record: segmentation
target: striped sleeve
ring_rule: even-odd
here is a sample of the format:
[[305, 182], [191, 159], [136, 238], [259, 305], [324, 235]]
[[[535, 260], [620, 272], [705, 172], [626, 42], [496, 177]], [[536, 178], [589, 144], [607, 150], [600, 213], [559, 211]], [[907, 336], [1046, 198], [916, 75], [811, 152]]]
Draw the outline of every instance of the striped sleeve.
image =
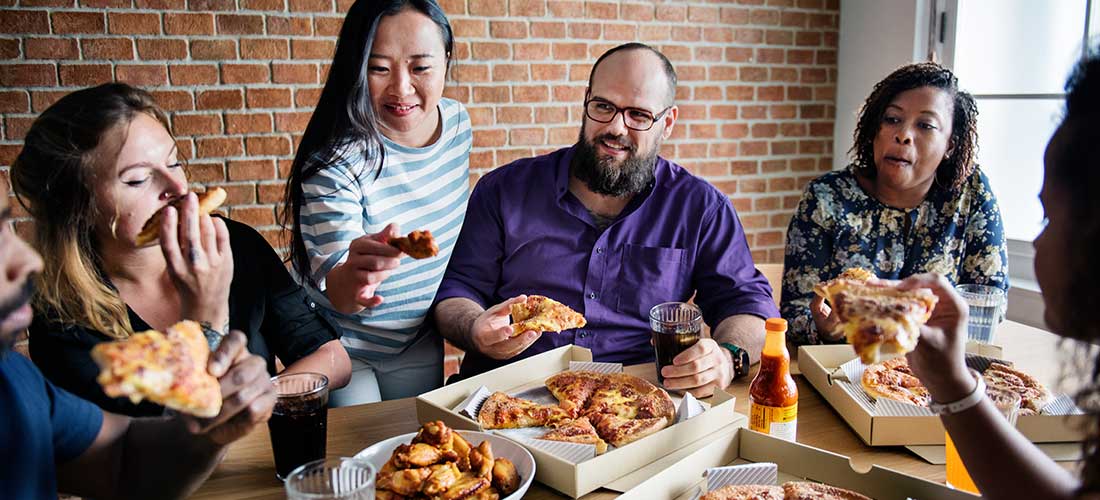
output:
[[325, 278], [332, 269], [346, 260], [351, 241], [367, 234], [363, 224], [363, 211], [364, 201], [358, 177], [350, 164], [342, 157], [303, 182], [304, 201], [300, 216], [302, 238], [310, 261], [310, 268], [320, 290], [325, 290]]

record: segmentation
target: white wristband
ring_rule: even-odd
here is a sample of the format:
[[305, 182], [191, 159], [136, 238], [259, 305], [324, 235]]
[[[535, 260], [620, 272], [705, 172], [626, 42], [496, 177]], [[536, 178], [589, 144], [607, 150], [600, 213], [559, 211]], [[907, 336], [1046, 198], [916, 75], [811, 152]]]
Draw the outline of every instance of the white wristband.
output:
[[943, 404], [937, 403], [933, 401], [929, 403], [929, 409], [934, 413], [938, 415], [943, 415], [956, 414], [971, 408], [979, 404], [986, 395], [986, 385], [981, 375], [977, 371], [970, 369], [971, 374], [975, 376], [976, 382], [976, 386], [972, 392], [966, 396], [956, 401]]

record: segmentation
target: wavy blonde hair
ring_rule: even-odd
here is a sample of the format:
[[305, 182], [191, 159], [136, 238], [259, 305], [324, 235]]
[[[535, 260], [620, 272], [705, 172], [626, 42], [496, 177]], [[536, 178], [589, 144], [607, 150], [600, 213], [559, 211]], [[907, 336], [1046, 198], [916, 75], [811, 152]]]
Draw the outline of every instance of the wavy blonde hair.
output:
[[120, 146], [109, 134], [128, 125], [137, 113], [146, 113], [170, 130], [167, 116], [147, 92], [122, 83], [109, 83], [68, 94], [49, 107], [35, 120], [26, 136], [24, 146], [11, 168], [12, 186], [21, 205], [27, 209], [34, 219], [33, 244], [44, 259], [43, 270], [37, 278], [37, 289], [33, 302], [36, 312], [62, 324], [80, 326], [101, 332], [113, 338], [124, 338], [132, 334], [127, 306], [104, 274], [95, 234], [96, 222], [100, 216], [94, 188], [98, 171], [116, 157]]

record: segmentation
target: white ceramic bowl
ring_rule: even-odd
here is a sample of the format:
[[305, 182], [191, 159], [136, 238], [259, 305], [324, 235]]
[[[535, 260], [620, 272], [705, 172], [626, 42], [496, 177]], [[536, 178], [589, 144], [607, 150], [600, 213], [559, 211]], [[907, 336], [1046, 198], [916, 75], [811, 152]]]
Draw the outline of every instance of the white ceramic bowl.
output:
[[[535, 463], [531, 454], [523, 447], [513, 441], [498, 435], [475, 431], [458, 430], [461, 435], [475, 447], [483, 441], [489, 440], [494, 457], [501, 457], [506, 458], [514, 464], [521, 481], [518, 489], [512, 494], [502, 500], [518, 500], [522, 498], [532, 482], [535, 474]], [[390, 458], [394, 449], [401, 444], [409, 444], [417, 433], [410, 433], [393, 437], [379, 442], [357, 453], [354, 458], [366, 460], [374, 466], [375, 470], [379, 470]]]

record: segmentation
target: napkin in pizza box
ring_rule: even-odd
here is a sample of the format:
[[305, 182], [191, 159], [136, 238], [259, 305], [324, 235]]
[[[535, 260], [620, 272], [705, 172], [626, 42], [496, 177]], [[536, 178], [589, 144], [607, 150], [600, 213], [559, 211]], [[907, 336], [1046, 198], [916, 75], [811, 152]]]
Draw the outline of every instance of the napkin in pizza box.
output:
[[[596, 445], [592, 444], [573, 443], [532, 438], [532, 439], [522, 439], [523, 444], [531, 448], [538, 449], [562, 459], [572, 464], [577, 464], [596, 457]], [[511, 438], [511, 434], [500, 433]], [[614, 448], [609, 445], [609, 450]], [[546, 432], [543, 429], [540, 434]]]
[[480, 408], [485, 401], [493, 393], [485, 386], [481, 386], [472, 393], [462, 402], [454, 408], [455, 411], [476, 421], [478, 420], [478, 415]]
[[620, 363], [594, 362], [570, 361], [569, 366], [569, 371], [591, 371], [604, 374], [619, 373], [623, 373], [623, 365]]
[[708, 406], [697, 400], [690, 392], [685, 392], [683, 397], [676, 411], [673, 424], [678, 424], [703, 413], [707, 410]]
[[[748, 464], [708, 468], [704, 473], [707, 480], [707, 492], [731, 485], [776, 485], [778, 481], [778, 464], [767, 462], [760, 462]], [[695, 500], [702, 496], [702, 491], [697, 491], [693, 498]]]

